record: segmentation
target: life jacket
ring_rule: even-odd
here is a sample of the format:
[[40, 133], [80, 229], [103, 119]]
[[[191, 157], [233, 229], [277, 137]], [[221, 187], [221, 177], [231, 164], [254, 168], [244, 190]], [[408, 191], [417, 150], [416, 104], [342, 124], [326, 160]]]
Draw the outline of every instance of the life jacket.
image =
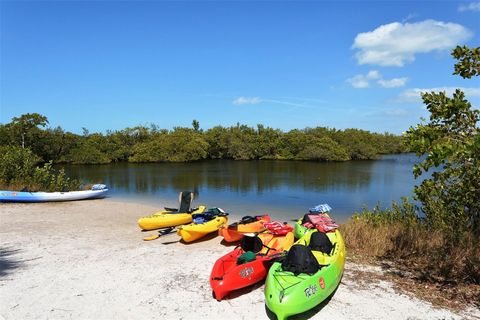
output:
[[293, 230], [293, 227], [292, 227], [286, 223], [282, 223], [277, 221], [272, 221], [274, 222], [269, 222], [263, 224], [265, 228], [266, 229], [273, 234], [278, 235], [285, 235]]
[[302, 220], [302, 224], [306, 227], [311, 229], [315, 228], [319, 231], [324, 233], [329, 232], [336, 230], [339, 226], [339, 225], [335, 223], [331, 217], [326, 214], [321, 213], [319, 214], [306, 214]]

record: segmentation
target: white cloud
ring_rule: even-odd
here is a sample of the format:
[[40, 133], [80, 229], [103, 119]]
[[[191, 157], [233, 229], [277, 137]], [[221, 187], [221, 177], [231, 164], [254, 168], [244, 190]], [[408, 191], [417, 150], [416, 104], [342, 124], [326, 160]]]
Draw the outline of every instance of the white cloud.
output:
[[346, 81], [351, 84], [353, 88], [361, 89], [370, 87], [370, 83], [372, 80], [376, 80], [377, 84], [384, 88], [393, 88], [400, 87], [405, 85], [408, 79], [407, 77], [388, 79], [390, 80], [383, 79], [383, 76], [376, 70], [370, 70], [366, 75], [360, 74], [356, 75], [351, 78], [347, 79]]
[[346, 80], [349, 83], [355, 88], [368, 88], [370, 84], [369, 83], [369, 79], [364, 75], [357, 75], [353, 77]]
[[370, 70], [366, 76], [367, 79], [372, 80], [378, 79], [382, 77], [378, 71], [376, 70], [372, 70], [371, 72]]
[[[296, 107], [305, 108], [313, 108], [318, 106], [319, 101], [326, 102], [323, 100], [303, 98], [295, 97], [297, 98], [288, 98], [274, 99], [255, 97], [249, 97], [241, 96], [236, 98], [231, 102], [235, 105], [255, 105], [259, 104], [266, 105], [276, 105]], [[315, 102], [315, 105], [310, 104], [310, 102]]]
[[385, 113], [386, 115], [391, 116], [397, 117], [400, 116], [405, 116], [409, 114], [409, 112], [405, 109], [401, 108], [397, 108], [395, 109], [387, 110]]
[[448, 96], [452, 96], [456, 89], [459, 89], [464, 92], [467, 98], [480, 98], [480, 88], [450, 87], [438, 87], [434, 88], [415, 88], [406, 90], [402, 92], [397, 100], [399, 102], [421, 102], [421, 93], [428, 92], [436, 92], [445, 91]]
[[406, 83], [408, 79], [407, 77], [403, 77], [401, 78], [393, 78], [389, 80], [382, 79], [378, 80], [378, 83], [381, 87], [386, 88], [393, 88], [405, 86]]
[[426, 20], [421, 22], [411, 23], [403, 23], [395, 22], [380, 26], [372, 31], [358, 34], [355, 39], [352, 48], [360, 50], [356, 53], [356, 57], [359, 64], [370, 64], [384, 66], [396, 66], [400, 67], [407, 63], [415, 60], [415, 55], [419, 53], [425, 53], [438, 50], [445, 50], [450, 49], [472, 37], [473, 33], [468, 29], [459, 24], [453, 23], [449, 23], [433, 20]]
[[462, 4], [458, 7], [458, 11], [462, 12], [469, 11], [480, 11], [480, 1], [476, 1], [478, 2], [472, 2], [468, 4]]
[[253, 105], [258, 104], [262, 102], [262, 99], [259, 97], [247, 97], [241, 96], [232, 101], [233, 104], [238, 105]]

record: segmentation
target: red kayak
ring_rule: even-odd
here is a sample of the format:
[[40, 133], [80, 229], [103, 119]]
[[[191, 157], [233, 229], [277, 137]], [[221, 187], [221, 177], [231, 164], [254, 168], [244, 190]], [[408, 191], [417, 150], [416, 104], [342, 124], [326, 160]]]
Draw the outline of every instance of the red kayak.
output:
[[275, 227], [279, 234], [274, 234], [271, 230], [253, 237], [249, 236], [243, 236], [241, 243], [241, 247], [236, 249], [217, 260], [212, 270], [210, 278], [210, 283], [213, 290], [214, 296], [218, 301], [222, 300], [226, 295], [232, 291], [252, 285], [263, 280], [266, 276], [270, 267], [273, 263], [275, 258], [279, 256], [284, 250], [288, 250], [293, 245], [294, 237], [291, 231], [293, 228], [286, 224], [280, 224], [284, 227], [280, 231], [278, 222]]

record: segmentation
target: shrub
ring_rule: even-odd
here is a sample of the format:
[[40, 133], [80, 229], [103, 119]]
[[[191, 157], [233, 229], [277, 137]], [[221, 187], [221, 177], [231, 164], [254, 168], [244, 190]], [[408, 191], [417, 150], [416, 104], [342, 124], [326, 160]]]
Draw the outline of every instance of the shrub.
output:
[[55, 171], [52, 167], [52, 162], [48, 162], [42, 166], [37, 166], [40, 160], [31, 150], [18, 147], [0, 147], [0, 184], [5, 188], [15, 190], [26, 188], [31, 191], [53, 191], [78, 190], [80, 186], [79, 182], [66, 177], [64, 170]]

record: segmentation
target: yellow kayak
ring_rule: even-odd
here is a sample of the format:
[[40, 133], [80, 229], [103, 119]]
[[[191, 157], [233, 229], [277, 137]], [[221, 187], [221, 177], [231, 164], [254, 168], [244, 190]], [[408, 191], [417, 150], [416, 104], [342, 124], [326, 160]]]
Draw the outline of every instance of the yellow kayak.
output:
[[182, 226], [178, 228], [177, 233], [183, 240], [185, 242], [191, 242], [199, 239], [205, 236], [210, 233], [217, 232], [221, 228], [227, 225], [229, 219], [224, 215], [218, 215], [207, 221], [203, 220], [197, 221], [197, 217], [193, 223]]
[[160, 211], [153, 214], [149, 216], [143, 217], [138, 220], [139, 227], [143, 230], [153, 230], [163, 228], [176, 226], [192, 222], [192, 214], [200, 213], [205, 211], [206, 207], [204, 206], [198, 206], [200, 207], [191, 213], [174, 213], [171, 211]]

